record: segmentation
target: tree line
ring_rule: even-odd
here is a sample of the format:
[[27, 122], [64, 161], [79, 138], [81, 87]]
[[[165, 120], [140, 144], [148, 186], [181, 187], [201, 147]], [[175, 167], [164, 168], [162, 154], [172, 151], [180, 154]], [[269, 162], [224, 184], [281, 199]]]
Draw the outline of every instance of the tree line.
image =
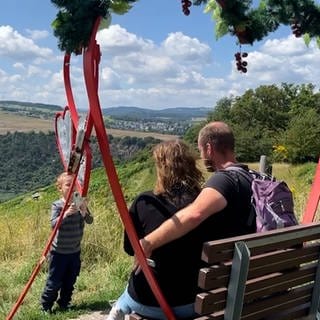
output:
[[[318, 160], [320, 151], [320, 93], [316, 92], [314, 84], [306, 84], [296, 85], [284, 83], [279, 86], [273, 85], [263, 85], [254, 90], [247, 90], [242, 96], [221, 98], [208, 116], [207, 121], [225, 121], [233, 128], [236, 138], [236, 147], [239, 161], [248, 162], [258, 161], [261, 154], [266, 155], [276, 162], [301, 163]], [[198, 132], [203, 123], [190, 129], [185, 136], [186, 140], [193, 143], [196, 141]]]

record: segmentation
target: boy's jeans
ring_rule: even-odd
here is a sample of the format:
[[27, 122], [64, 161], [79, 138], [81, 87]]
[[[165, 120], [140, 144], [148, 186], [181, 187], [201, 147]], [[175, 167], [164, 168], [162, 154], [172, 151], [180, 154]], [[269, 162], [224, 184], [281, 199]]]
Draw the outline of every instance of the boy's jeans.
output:
[[48, 276], [44, 290], [41, 297], [41, 302], [43, 309], [50, 310], [57, 299], [59, 290], [60, 290], [59, 298], [57, 302], [61, 308], [67, 308], [69, 303], [70, 303], [76, 280], [80, 272], [81, 263], [80, 258], [80, 250], [79, 252], [70, 254], [61, 254], [54, 252], [51, 253], [50, 258]]

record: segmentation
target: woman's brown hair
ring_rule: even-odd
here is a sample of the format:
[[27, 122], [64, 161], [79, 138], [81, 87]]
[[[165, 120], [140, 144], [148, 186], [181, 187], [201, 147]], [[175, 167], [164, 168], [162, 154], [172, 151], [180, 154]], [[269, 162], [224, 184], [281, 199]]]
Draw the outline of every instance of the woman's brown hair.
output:
[[162, 142], [155, 146], [153, 150], [153, 157], [155, 161], [157, 176], [156, 183], [154, 189], [154, 194], [170, 194], [173, 188], [179, 186], [187, 187], [190, 191], [199, 192], [201, 189], [201, 185], [203, 181], [202, 172], [197, 167], [195, 154], [187, 144], [181, 140], [177, 139], [178, 140], [171, 140]]

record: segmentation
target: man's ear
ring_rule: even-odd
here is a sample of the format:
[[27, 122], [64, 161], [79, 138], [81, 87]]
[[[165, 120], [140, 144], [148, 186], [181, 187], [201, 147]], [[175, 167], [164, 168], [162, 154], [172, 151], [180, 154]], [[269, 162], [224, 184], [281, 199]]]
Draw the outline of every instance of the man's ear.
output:
[[213, 152], [213, 149], [210, 143], [206, 143], [206, 151], [207, 155], [211, 157]]

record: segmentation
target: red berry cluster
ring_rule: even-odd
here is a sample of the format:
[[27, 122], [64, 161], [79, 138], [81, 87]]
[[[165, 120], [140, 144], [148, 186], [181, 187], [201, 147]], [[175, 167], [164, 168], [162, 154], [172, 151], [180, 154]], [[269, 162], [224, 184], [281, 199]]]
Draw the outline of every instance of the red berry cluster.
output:
[[191, 7], [192, 3], [190, 0], [181, 0], [183, 13], [187, 16], [190, 14], [190, 10], [189, 8]]
[[241, 55], [241, 52], [237, 52], [235, 55], [236, 61], [237, 61], [236, 66], [237, 66], [237, 70], [242, 72], [245, 73], [247, 72], [247, 65], [248, 65], [247, 61], [242, 60], [242, 58], [246, 58], [248, 55], [248, 53], [244, 52]]
[[302, 34], [301, 25], [299, 23], [295, 22], [291, 25], [291, 28], [293, 33], [297, 38], [302, 36]]

